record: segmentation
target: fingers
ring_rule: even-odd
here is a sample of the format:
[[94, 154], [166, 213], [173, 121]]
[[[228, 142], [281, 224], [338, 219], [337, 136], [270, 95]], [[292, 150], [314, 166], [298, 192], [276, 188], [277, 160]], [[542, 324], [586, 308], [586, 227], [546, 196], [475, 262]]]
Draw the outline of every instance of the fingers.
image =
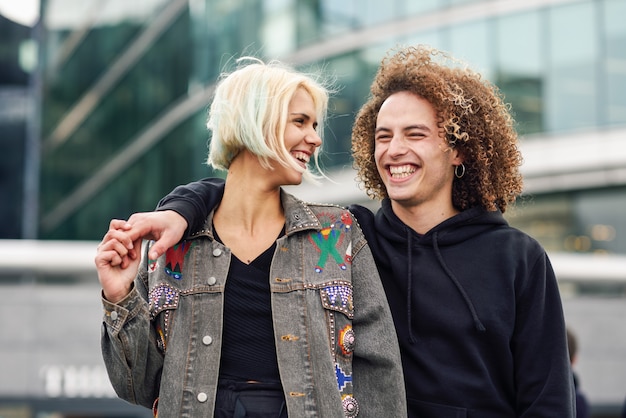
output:
[[110, 223], [110, 227], [103, 241], [116, 240], [129, 251], [117, 251], [121, 258], [120, 264], [123, 268], [129, 264], [131, 260], [136, 259], [140, 250], [136, 248], [136, 244], [143, 239], [154, 240], [155, 242], [152, 246], [149, 253], [149, 257], [154, 260], [158, 258], [165, 253], [167, 249], [173, 246], [181, 240], [187, 228], [187, 220], [175, 211], [141, 212], [133, 214], [127, 221], [114, 219]]
[[140, 238], [145, 239], [158, 239], [162, 228], [164, 227], [160, 217], [161, 212], [142, 212], [133, 214], [128, 220], [128, 224], [132, 227], [129, 230], [131, 239], [135, 240]]
[[142, 241], [143, 240], [136, 240], [134, 243], [134, 248], [129, 250], [127, 256], [122, 258], [122, 261], [121, 266], [124, 270], [126, 268], [139, 258], [139, 255], [141, 251]]
[[110, 228], [105, 235], [100, 245], [113, 241], [124, 248], [119, 250], [120, 255], [124, 256], [128, 255], [129, 251], [134, 248], [134, 242], [129, 231], [121, 229]]
[[131, 224], [131, 229], [128, 231], [132, 239], [139, 236], [145, 239], [150, 239], [155, 241], [150, 250], [149, 255], [150, 259], [156, 259], [163, 254], [169, 248], [173, 246], [182, 239], [187, 227], [187, 222], [181, 215], [174, 211], [157, 211], [132, 214], [127, 223]]
[[130, 251], [124, 243], [126, 240], [124, 232], [117, 230], [108, 231], [100, 245], [98, 246], [96, 260], [96, 266], [104, 266], [104, 264], [108, 264], [112, 267], [114, 267], [122, 264], [125, 258], [133, 257], [134, 250], [131, 243], [131, 247]]
[[156, 260], [167, 251], [167, 249], [175, 245], [178, 241], [177, 239], [173, 238], [167, 234], [164, 234], [160, 239], [153, 243], [149, 250], [148, 257], [152, 260]]
[[95, 258], [95, 262], [98, 273], [98, 278], [102, 287], [105, 298], [111, 302], [116, 303], [128, 295], [139, 266], [139, 260], [135, 255], [135, 259], [130, 258], [132, 254], [139, 254], [141, 247], [141, 240], [136, 241], [131, 249], [126, 248], [121, 242], [126, 232], [119, 230], [109, 230], [98, 247]]
[[113, 229], [128, 230], [131, 228], [131, 224], [127, 221], [126, 220], [112, 219], [110, 222], [109, 229]]

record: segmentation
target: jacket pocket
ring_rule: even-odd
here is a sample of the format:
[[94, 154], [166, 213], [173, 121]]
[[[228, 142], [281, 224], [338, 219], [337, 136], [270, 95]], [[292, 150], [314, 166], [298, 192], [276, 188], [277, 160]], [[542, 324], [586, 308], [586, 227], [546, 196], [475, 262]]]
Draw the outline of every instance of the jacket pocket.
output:
[[354, 316], [353, 291], [351, 283], [346, 281], [336, 280], [319, 285], [319, 292], [322, 306], [325, 310], [331, 354], [333, 359], [335, 375], [338, 389], [344, 411], [344, 416], [353, 417], [357, 415], [359, 410], [359, 403], [353, 396], [353, 384], [352, 363], [355, 344], [355, 336], [352, 326], [352, 320]]
[[173, 323], [173, 313], [178, 307], [180, 296], [179, 290], [166, 283], [162, 283], [156, 285], [151, 288], [148, 294], [149, 302], [149, 311], [157, 336], [157, 342], [161, 351], [165, 352], [167, 344], [168, 335]]
[[343, 313], [345, 315], [351, 320], [354, 318], [353, 290], [351, 283], [343, 281], [332, 281], [320, 285], [320, 294], [322, 306], [326, 309]]
[[350, 365], [355, 343], [355, 336], [352, 327], [352, 321], [354, 316], [353, 289], [350, 282], [337, 280], [320, 284], [319, 292], [322, 306], [325, 310], [331, 350], [334, 359], [340, 363], [344, 362]]

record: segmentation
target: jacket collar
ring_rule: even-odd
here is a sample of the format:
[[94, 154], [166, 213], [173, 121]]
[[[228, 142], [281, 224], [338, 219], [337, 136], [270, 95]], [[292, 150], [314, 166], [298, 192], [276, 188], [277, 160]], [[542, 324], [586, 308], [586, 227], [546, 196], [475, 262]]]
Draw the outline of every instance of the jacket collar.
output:
[[[320, 230], [322, 227], [321, 223], [317, 217], [305, 202], [286, 192], [281, 187], [281, 201], [285, 214], [285, 234], [287, 235], [304, 230], [312, 229], [313, 230]], [[188, 235], [185, 239], [194, 239], [203, 236], [208, 237], [214, 241], [213, 224], [213, 218], [216, 206], [210, 212], [202, 228]]]

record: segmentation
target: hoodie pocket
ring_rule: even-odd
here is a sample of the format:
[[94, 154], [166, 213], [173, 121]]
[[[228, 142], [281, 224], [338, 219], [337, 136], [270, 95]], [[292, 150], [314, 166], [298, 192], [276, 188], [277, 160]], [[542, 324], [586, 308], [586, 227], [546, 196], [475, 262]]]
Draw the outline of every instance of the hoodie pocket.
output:
[[408, 398], [407, 401], [408, 403], [409, 417], [430, 418], [467, 418], [467, 409], [463, 408], [426, 402]]

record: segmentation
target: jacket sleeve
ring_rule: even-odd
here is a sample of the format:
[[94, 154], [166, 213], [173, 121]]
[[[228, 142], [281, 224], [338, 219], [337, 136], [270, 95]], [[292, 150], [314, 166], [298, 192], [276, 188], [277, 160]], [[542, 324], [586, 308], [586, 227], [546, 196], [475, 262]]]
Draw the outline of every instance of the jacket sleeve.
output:
[[575, 394], [567, 344], [565, 324], [561, 300], [555, 275], [547, 255], [542, 250], [518, 291], [515, 329], [512, 341], [512, 348], [515, 362], [517, 394], [517, 409], [519, 417], [575, 417]]
[[224, 180], [220, 178], [206, 178], [183, 185], [178, 186], [167, 195], [160, 200], [157, 206], [157, 211], [168, 210], [173, 210], [182, 216], [188, 222], [188, 228], [185, 234], [186, 235], [198, 230], [202, 227], [207, 217], [210, 210], [217, 205], [223, 194]]
[[[112, 304], [103, 298], [104, 316], [104, 322], [102, 326], [101, 347], [103, 358], [112, 386], [119, 397], [131, 403], [151, 408], [159, 393], [162, 367], [163, 363], [163, 355], [157, 344], [155, 331], [151, 324], [147, 301], [146, 274], [140, 273], [135, 280], [133, 288], [127, 297], [117, 304]], [[147, 272], [146, 255], [140, 266], [140, 272]]]
[[384, 290], [369, 247], [359, 230], [361, 239], [353, 242], [352, 277], [354, 297], [354, 312], [353, 327], [355, 335], [355, 345], [353, 362], [354, 386], [354, 395], [359, 405], [359, 418], [370, 417], [405, 417], [407, 413], [405, 388], [397, 336]]

